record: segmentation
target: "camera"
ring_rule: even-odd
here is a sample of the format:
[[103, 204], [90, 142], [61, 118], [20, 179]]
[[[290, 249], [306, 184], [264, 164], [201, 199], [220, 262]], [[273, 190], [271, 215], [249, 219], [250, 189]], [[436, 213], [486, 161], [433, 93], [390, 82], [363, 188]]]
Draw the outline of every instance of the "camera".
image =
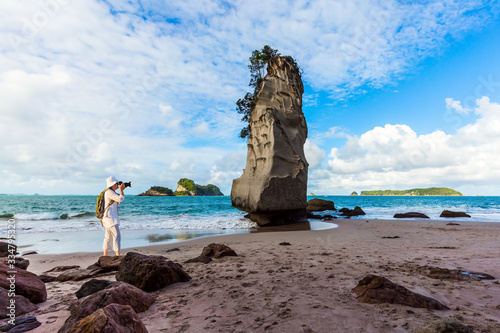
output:
[[[124, 183], [125, 187], [123, 188], [130, 187], [131, 187], [131, 182], [126, 182]], [[119, 180], [118, 185], [120, 185], [124, 182], [120, 181]]]

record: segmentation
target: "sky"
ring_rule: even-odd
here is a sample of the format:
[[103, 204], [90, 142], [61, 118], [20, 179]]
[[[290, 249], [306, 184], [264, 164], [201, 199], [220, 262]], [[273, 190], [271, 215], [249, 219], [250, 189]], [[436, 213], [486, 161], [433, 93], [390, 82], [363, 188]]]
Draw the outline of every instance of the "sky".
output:
[[132, 181], [131, 194], [139, 194], [155, 184], [174, 189], [179, 178], [189, 178], [200, 184], [213, 183], [229, 196], [232, 180], [242, 174], [246, 158], [246, 140], [237, 137], [243, 125], [234, 103], [249, 90], [248, 59], [253, 51], [267, 44], [294, 58], [303, 70], [303, 108], [309, 132], [305, 147], [309, 168], [308, 191], [320, 195], [347, 195], [353, 191], [439, 187], [449, 187], [468, 195], [500, 195], [500, 5], [498, 1], [477, 0], [463, 1], [319, 0], [315, 1], [167, 0], [1, 0], [0, 8], [0, 193], [53, 194], [97, 194], [105, 188], [105, 179], [111, 174], [124, 181]]

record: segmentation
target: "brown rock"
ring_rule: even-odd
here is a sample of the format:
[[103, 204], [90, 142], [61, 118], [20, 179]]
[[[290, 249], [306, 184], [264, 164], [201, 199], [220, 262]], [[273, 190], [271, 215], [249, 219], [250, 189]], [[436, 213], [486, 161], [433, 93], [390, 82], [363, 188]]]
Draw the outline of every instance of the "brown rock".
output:
[[350, 216], [348, 217], [355, 216], [366, 215], [366, 213], [358, 206], [357, 206], [352, 210], [347, 208], [343, 208], [338, 211], [342, 213], [342, 216]]
[[426, 215], [422, 213], [416, 212], [409, 212], [407, 213], [402, 213], [396, 214], [395, 213], [394, 218], [423, 218], [428, 219], [430, 218]]
[[40, 278], [42, 282], [47, 283], [48, 283], [52, 282], [57, 281], [57, 276], [50, 275], [46, 274], [43, 274], [39, 275], [39, 279]]
[[[4, 264], [0, 263], [0, 287], [9, 290], [10, 282], [8, 278], [15, 274], [16, 294], [24, 296], [28, 299], [33, 303], [38, 303], [46, 301], [47, 297], [47, 294], [45, 285], [38, 276], [33, 273], [27, 271], [16, 267], [12, 268]], [[8, 273], [10, 271], [17, 271], [13, 274]]]
[[438, 320], [430, 322], [423, 327], [412, 332], [415, 333], [475, 333], [470, 327], [466, 326], [459, 322], [453, 319], [447, 318], [443, 318]]
[[125, 256], [102, 256], [98, 259], [97, 266], [99, 266], [105, 272], [113, 271], [117, 271], [124, 257]]
[[77, 297], [79, 299], [95, 293], [108, 287], [112, 284], [117, 282], [107, 280], [91, 279], [83, 284], [80, 288], [75, 294]]
[[146, 291], [154, 291], [162, 288], [174, 283], [189, 281], [191, 278], [183, 269], [181, 265], [173, 262], [162, 256], [149, 256], [133, 252], [129, 252], [124, 258], [116, 275], [116, 280], [126, 282]]
[[97, 310], [111, 304], [130, 305], [137, 313], [146, 311], [155, 301], [155, 297], [127, 283], [121, 282], [117, 282], [109, 287], [82, 299], [76, 301], [71, 305], [69, 309], [71, 313], [63, 326], [59, 331], [59, 333], [72, 331], [68, 329], [77, 322], [93, 313]]
[[317, 211], [332, 210], [336, 210], [335, 206], [333, 201], [326, 200], [315, 198], [310, 200], [307, 203], [307, 211]]
[[[26, 259], [21, 257], [15, 257], [14, 260], [14, 266], [19, 268], [25, 270], [27, 269], [30, 263], [29, 260]], [[4, 258], [0, 258], [0, 263], [2, 263], [6, 265], [10, 265], [8, 256]]]
[[197, 257], [192, 259], [187, 260], [183, 263], [196, 263], [198, 262], [207, 264], [213, 261], [212, 258], [211, 258], [207, 256], [201, 255]]
[[468, 214], [464, 212], [458, 212], [446, 210], [445, 210], [441, 213], [440, 217], [448, 218], [452, 218], [465, 217], [469, 218], [472, 217]]
[[237, 256], [237, 255], [234, 250], [233, 250], [229, 247], [223, 244], [221, 244], [211, 243], [202, 250], [202, 255], [212, 258], [221, 258], [227, 256]]
[[[18, 254], [17, 250], [17, 246], [14, 244], [8, 244], [10, 243], [0, 241], [0, 257], [8, 257], [8, 255], [17, 254]], [[14, 251], [9, 252], [9, 250], [11, 250], [14, 249]]]
[[377, 304], [383, 303], [398, 304], [419, 308], [424, 308], [438, 310], [449, 310], [449, 308], [432, 298], [415, 293], [402, 286], [398, 285], [383, 277], [372, 275], [368, 275], [360, 281], [353, 291], [357, 296], [357, 300], [364, 303]]
[[78, 265], [72, 265], [70, 266], [58, 266], [54, 267], [51, 269], [46, 271], [45, 273], [56, 272], [61, 272], [66, 271], [72, 269], [77, 269], [81, 267]]
[[61, 282], [70, 281], [78, 281], [93, 277], [97, 275], [103, 271], [99, 268], [95, 268], [97, 269], [71, 269], [62, 273], [61, 274], [57, 276], [57, 281]]
[[[13, 298], [9, 296], [9, 291], [3, 288], [0, 288], [0, 319], [8, 318], [10, 313], [16, 318], [22, 315], [33, 311], [38, 308], [33, 304], [26, 298], [20, 295], [17, 295]], [[11, 300], [15, 301], [14, 305], [11, 305]], [[12, 307], [12, 312], [10, 311]]]
[[103, 308], [95, 311], [95, 312], [72, 325], [66, 332], [77, 333], [86, 333], [90, 332], [101, 333], [147, 333], [147, 329], [135, 312], [132, 307], [128, 305], [110, 304]]

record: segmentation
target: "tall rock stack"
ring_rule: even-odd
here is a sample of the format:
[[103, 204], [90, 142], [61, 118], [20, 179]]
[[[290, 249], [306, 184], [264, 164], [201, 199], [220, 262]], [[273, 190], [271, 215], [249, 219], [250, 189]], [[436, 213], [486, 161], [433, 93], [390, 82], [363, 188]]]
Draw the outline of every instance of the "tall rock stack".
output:
[[237, 208], [250, 213], [249, 217], [260, 225], [277, 225], [291, 223], [305, 218], [305, 209], [307, 205], [307, 188], [308, 166], [304, 153], [304, 144], [307, 137], [307, 125], [302, 110], [303, 83], [297, 69], [289, 62], [287, 57], [278, 57], [269, 59], [267, 71], [260, 90], [255, 100], [256, 104], [251, 114], [250, 119], [251, 132], [248, 141], [248, 146], [246, 166], [241, 177], [233, 180], [231, 195], [232, 205]]

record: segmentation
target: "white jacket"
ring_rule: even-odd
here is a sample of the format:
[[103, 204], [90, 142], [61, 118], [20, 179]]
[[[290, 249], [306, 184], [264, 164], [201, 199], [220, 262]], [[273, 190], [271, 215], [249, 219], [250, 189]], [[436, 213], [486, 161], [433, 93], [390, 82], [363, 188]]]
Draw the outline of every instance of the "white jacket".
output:
[[[118, 204], [124, 201], [124, 195], [119, 195], [115, 192], [110, 189], [105, 192], [105, 207], [107, 207], [104, 213], [104, 218], [103, 216], [102, 222], [105, 228], [109, 228], [120, 224], [118, 213]], [[115, 201], [110, 205], [109, 204], [111, 200]]]

